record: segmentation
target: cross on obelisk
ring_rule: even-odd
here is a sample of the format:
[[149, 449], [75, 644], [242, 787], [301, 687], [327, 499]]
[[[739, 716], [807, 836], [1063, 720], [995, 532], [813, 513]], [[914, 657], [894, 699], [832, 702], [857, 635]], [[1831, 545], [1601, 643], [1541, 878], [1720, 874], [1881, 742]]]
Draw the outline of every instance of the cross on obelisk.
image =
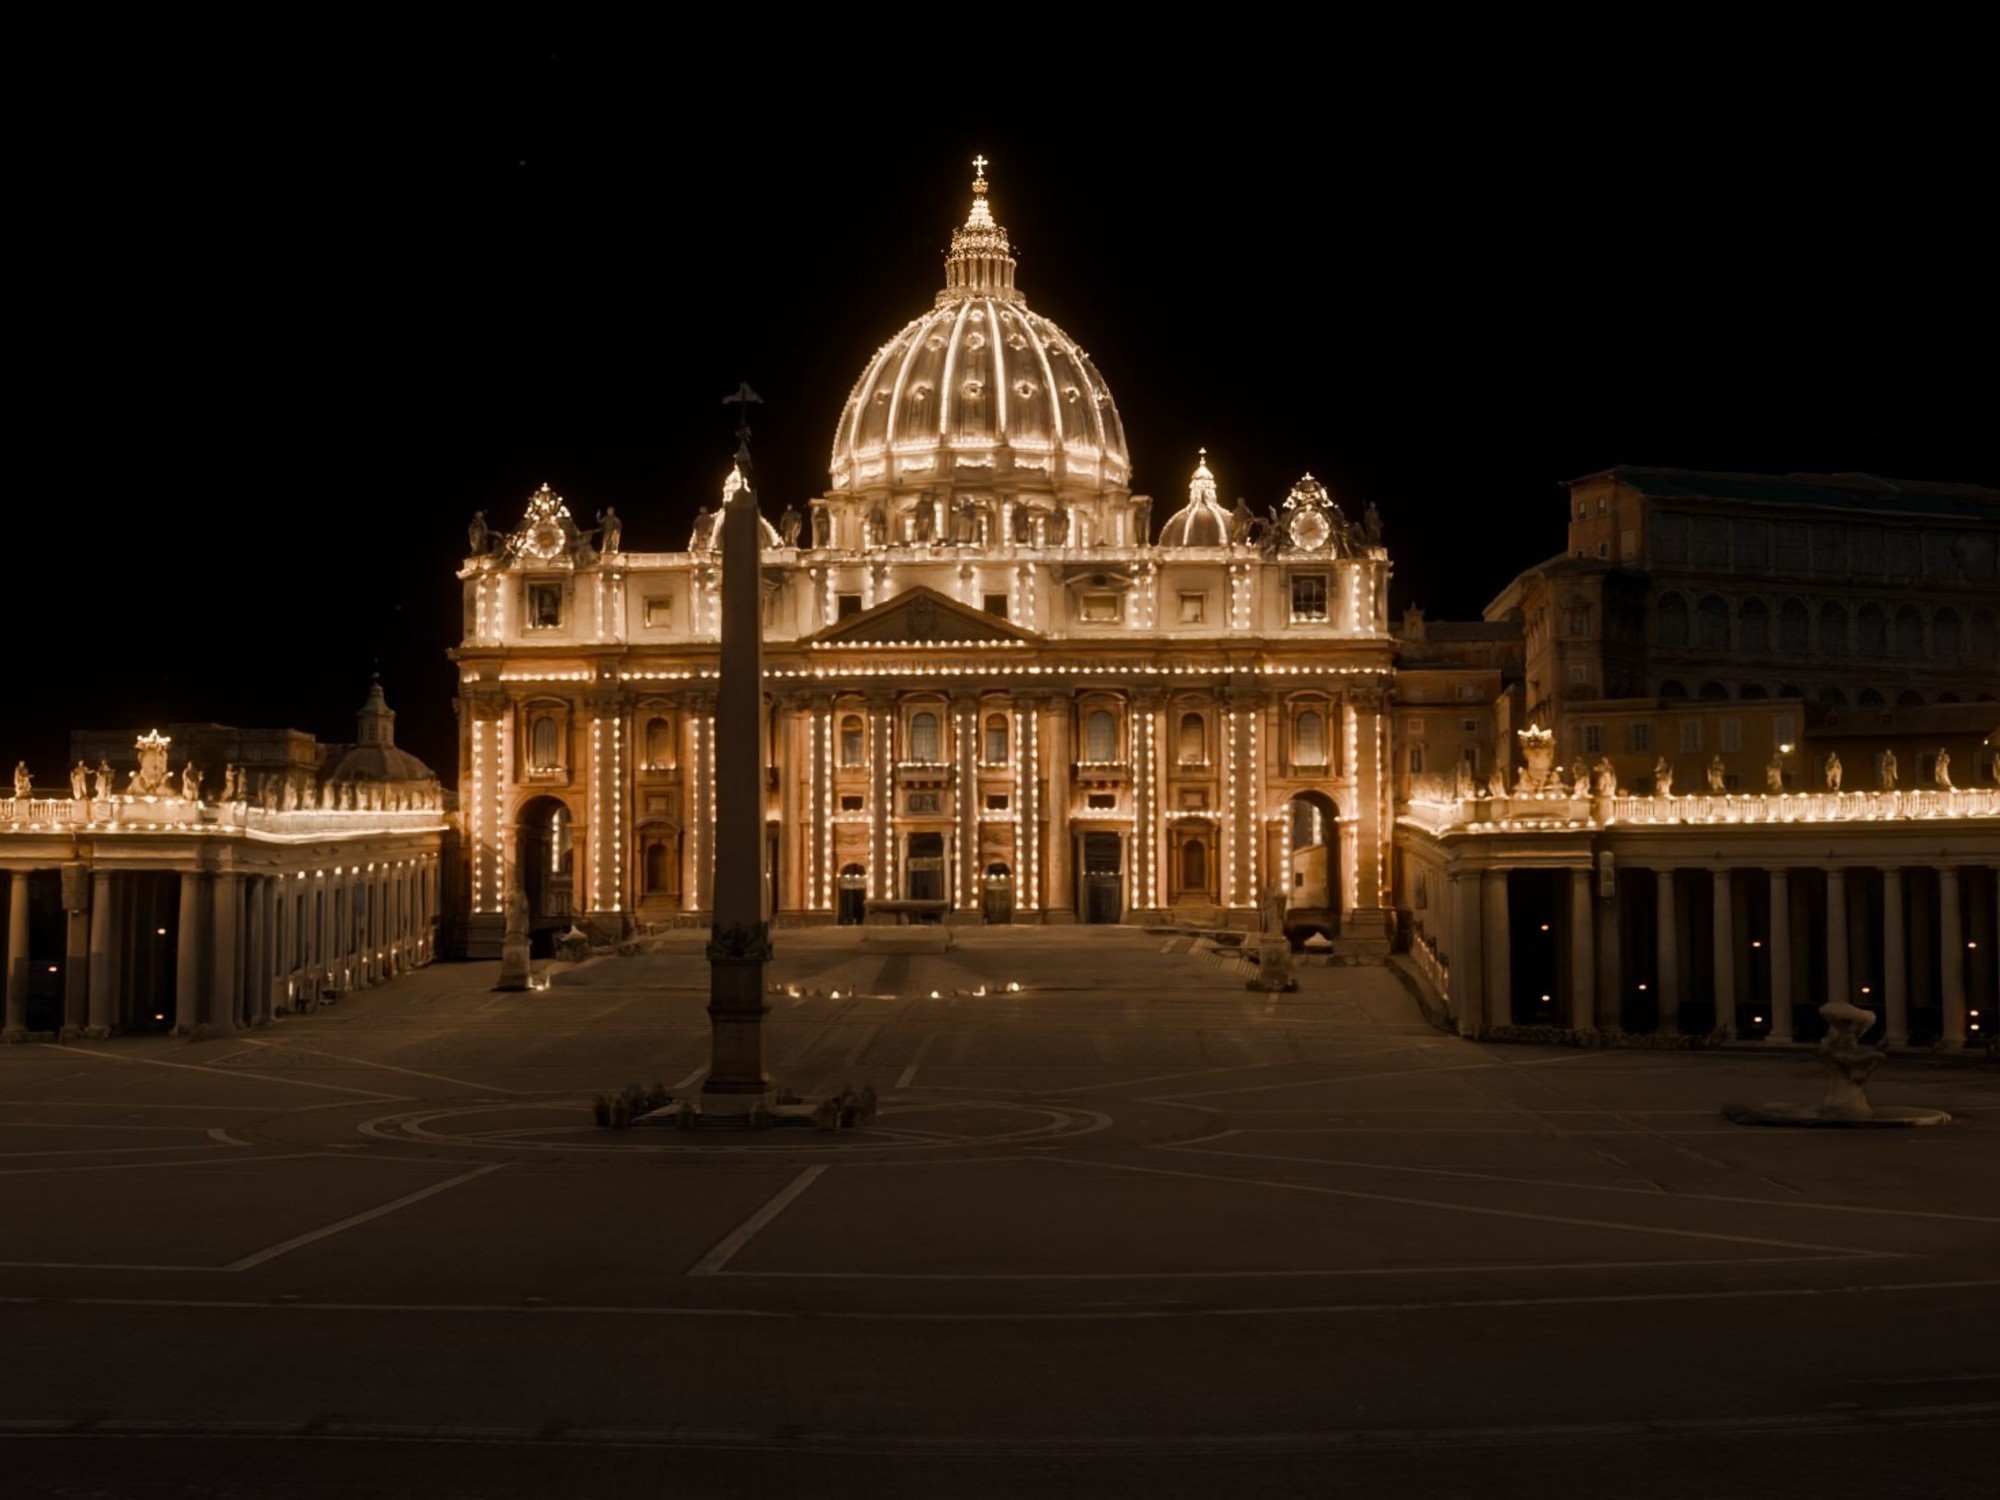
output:
[[735, 466], [725, 485], [721, 528], [722, 600], [720, 667], [715, 720], [716, 817], [714, 831], [713, 928], [707, 952], [711, 967], [709, 1015], [712, 1028], [711, 1064], [702, 1092], [703, 1113], [711, 1115], [761, 1115], [768, 1090], [761, 1049], [761, 1024], [768, 1010], [764, 995], [764, 965], [771, 952], [766, 908], [760, 560], [761, 536], [755, 492], [750, 483], [748, 407], [762, 400], [745, 383], [724, 402], [741, 406]]

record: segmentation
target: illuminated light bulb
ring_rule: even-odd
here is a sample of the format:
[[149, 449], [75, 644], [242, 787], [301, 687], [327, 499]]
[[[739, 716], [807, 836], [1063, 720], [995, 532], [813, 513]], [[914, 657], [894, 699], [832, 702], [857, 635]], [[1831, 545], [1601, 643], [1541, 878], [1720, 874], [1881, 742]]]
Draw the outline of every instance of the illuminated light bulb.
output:
[[1018, 982], [1010, 982], [1007, 987], [1008, 993], [1015, 993], [1020, 991], [1021, 987]]

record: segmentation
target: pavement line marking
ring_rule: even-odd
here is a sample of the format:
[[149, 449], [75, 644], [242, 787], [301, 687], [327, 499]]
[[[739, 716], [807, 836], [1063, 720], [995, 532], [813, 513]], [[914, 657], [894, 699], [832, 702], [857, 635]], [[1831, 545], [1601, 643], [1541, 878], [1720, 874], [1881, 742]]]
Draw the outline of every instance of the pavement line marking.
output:
[[508, 1166], [511, 1163], [491, 1163], [416, 1191], [320, 1228], [295, 1236], [226, 1264], [219, 1269], [232, 1273], [247, 1270], [294, 1250], [380, 1217]]
[[672, 1086], [671, 1092], [678, 1094], [682, 1091], [691, 1089], [705, 1077], [709, 1071], [710, 1065], [705, 1063], [696, 1068], [685, 1077]]
[[843, 1057], [843, 1066], [852, 1067], [859, 1065], [862, 1056], [878, 1036], [883, 1028], [880, 1023], [868, 1029], [864, 1035]]
[[[1163, 1145], [1157, 1148], [1232, 1159], [1281, 1161], [1364, 1171], [1377, 1171], [1458, 1178], [1472, 1181], [1549, 1187], [1659, 1198], [1662, 1192], [1654, 1187], [1575, 1182], [1450, 1169], [1292, 1156], [1287, 1154], [1200, 1150], [1196, 1142], [1217, 1137], [1208, 1137]], [[1676, 1200], [1725, 1203], [1763, 1208], [1826, 1211], [2000, 1225], [2000, 1217], [1783, 1199], [1763, 1199], [1744, 1196], [1675, 1191], [1669, 1195]]]
[[912, 1085], [920, 1065], [939, 1034], [936, 1030], [926, 1033], [911, 1061], [901, 1072], [894, 1086], [898, 1089], [906, 1088]]
[[364, 1067], [391, 1071], [489, 1093], [512, 1094], [517, 1091], [497, 1085], [482, 1084], [390, 1064], [355, 1058], [289, 1043], [269, 1043], [258, 1040], [250, 1042], [252, 1046], [262, 1048], [281, 1048]]
[[[212, 1165], [228, 1162], [234, 1164], [256, 1164], [268, 1161], [284, 1161], [315, 1158], [326, 1154], [320, 1151], [304, 1151], [248, 1158], [235, 1155], [226, 1158], [213, 1155], [183, 1161], [116, 1163], [73, 1166], [0, 1169], [0, 1177], [125, 1170], [161, 1170], [169, 1168]], [[215, 1149], [205, 1145], [192, 1148], [207, 1152]]]
[[1404, 1069], [1382, 1072], [1354, 1074], [1326, 1074], [1310, 1080], [1248, 1086], [1236, 1089], [1212, 1090], [1163, 1096], [1158, 1100], [1147, 1100], [1139, 1102], [1165, 1102], [1176, 1099], [1197, 1099], [1223, 1095], [1334, 1083], [1343, 1083], [1384, 1078], [1414, 1076], [1435, 1076], [1466, 1071], [1506, 1069], [1510, 1070], [1589, 1060], [1589, 1053], [1578, 1053], [1569, 1056], [1535, 1059], [1522, 1062], [1483, 1062], [1434, 1068]]
[[409, 1102], [408, 1097], [383, 1094], [377, 1091], [366, 1090], [201, 1065], [177, 1063], [153, 1058], [131, 1058], [108, 1053], [93, 1052], [59, 1043], [37, 1044], [98, 1061], [148, 1065], [187, 1071], [195, 1071], [240, 1080], [247, 1078], [256, 1081], [356, 1095], [382, 1102]]
[[1653, 1292], [1290, 1305], [1231, 1308], [1107, 1309], [1048, 1312], [933, 1312], [821, 1309], [803, 1311], [736, 1307], [500, 1303], [434, 1304], [110, 1297], [63, 1297], [0, 1295], [0, 1306], [245, 1311], [265, 1317], [292, 1312], [313, 1312], [463, 1316], [495, 1314], [680, 1318], [998, 1323], [1013, 1322], [1156, 1321], [1203, 1318], [1365, 1314], [1769, 1299], [1852, 1298], [1858, 1294], [1957, 1293], [2000, 1289], [2000, 1279]]
[[22, 1158], [140, 1154], [214, 1149], [216, 1143], [206, 1140], [178, 1144], [147, 1147], [133, 1146], [109, 1146], [94, 1148], [54, 1148], [39, 1150], [0, 1152], [0, 1160]]
[[818, 1164], [805, 1168], [760, 1208], [727, 1235], [688, 1270], [688, 1276], [711, 1276], [719, 1274], [732, 1258], [758, 1233], [772, 1222], [828, 1169], [828, 1164]]
[[14, 1130], [105, 1131], [139, 1131], [193, 1133], [203, 1132], [205, 1128], [197, 1124], [183, 1126], [155, 1125], [132, 1123], [104, 1124], [52, 1121], [29, 1121], [9, 1120], [0, 1123], [0, 1129]]
[[1713, 1242], [1751, 1245], [1858, 1258], [1885, 1256], [1900, 1258], [1900, 1252], [1882, 1252], [1847, 1246], [1833, 1246], [1693, 1230], [1633, 1224], [1436, 1201], [1264, 1179], [1242, 1178], [1128, 1164], [1047, 1156], [1033, 1159], [1056, 1163], [1247, 1186], [1255, 1186], [1485, 1216]]
[[1810, 1255], [1757, 1257], [1736, 1256], [1674, 1260], [1544, 1262], [1513, 1264], [1452, 1264], [1433, 1266], [1382, 1266], [1286, 1270], [1268, 1269], [1018, 1273], [863, 1271], [751, 1271], [730, 1273], [731, 1279], [969, 1283], [1083, 1283], [1329, 1280], [1467, 1274], [1530, 1274], [1604, 1270], [1621, 1272], [1721, 1266], [1740, 1269], [1768, 1266], [1850, 1264], [1857, 1259], [1898, 1259], [1902, 1256]]

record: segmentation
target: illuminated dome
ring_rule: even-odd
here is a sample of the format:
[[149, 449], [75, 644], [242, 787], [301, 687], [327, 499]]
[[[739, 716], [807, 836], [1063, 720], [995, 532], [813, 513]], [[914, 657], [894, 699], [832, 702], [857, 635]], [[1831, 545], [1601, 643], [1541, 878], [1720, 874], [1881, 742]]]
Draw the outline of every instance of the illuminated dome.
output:
[[831, 451], [831, 483], [835, 494], [1006, 488], [1064, 495], [1123, 495], [1131, 469], [1123, 428], [1108, 388], [1085, 352], [1054, 323], [1030, 311], [1014, 283], [1015, 266], [1006, 232], [991, 216], [981, 159], [969, 219], [953, 234], [945, 281], [932, 310], [908, 324], [874, 355], [846, 402]]
[[1230, 533], [1230, 515], [1218, 504], [1215, 480], [1206, 463], [1204, 448], [1190, 482], [1188, 503], [1170, 516], [1163, 526], [1158, 545], [1165, 547], [1218, 547], [1228, 544]]

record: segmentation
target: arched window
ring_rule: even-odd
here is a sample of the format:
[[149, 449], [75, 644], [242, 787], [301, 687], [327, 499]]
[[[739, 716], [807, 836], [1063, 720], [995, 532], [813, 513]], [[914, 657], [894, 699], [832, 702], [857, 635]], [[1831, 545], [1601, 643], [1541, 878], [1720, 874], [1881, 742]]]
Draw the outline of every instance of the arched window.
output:
[[1688, 643], [1688, 619], [1686, 602], [1679, 594], [1669, 593], [1660, 598], [1657, 608], [1659, 644], [1664, 647], [1682, 647]]
[[939, 759], [938, 717], [930, 711], [920, 711], [912, 716], [910, 723], [910, 760], [920, 764], [936, 764]]
[[1747, 652], [1762, 652], [1769, 648], [1769, 608], [1761, 598], [1753, 597], [1744, 601], [1739, 613], [1739, 632], [1741, 649]]
[[1707, 701], [1716, 701], [1728, 699], [1730, 695], [1726, 687], [1717, 682], [1710, 680], [1702, 683], [1697, 691], [1699, 699]]
[[1829, 684], [1821, 687], [1817, 694], [1817, 700], [1820, 705], [1836, 709], [1846, 707], [1848, 702], [1846, 694], [1840, 687]]
[[1858, 627], [1857, 652], [1866, 655], [1880, 655], [1886, 653], [1886, 618], [1881, 606], [1870, 602], [1862, 607], [1858, 616]]
[[1206, 844], [1198, 839], [1193, 839], [1182, 846], [1182, 885], [1184, 889], [1197, 890], [1205, 888], [1207, 884]]
[[1326, 760], [1324, 718], [1318, 711], [1309, 709], [1299, 713], [1294, 726], [1294, 762], [1302, 766], [1325, 766]]
[[1933, 618], [1933, 641], [1935, 654], [1942, 658], [1956, 658], [1960, 651], [1960, 629], [1958, 616], [1954, 610], [1947, 608], [1938, 611]]
[[1722, 597], [1712, 594], [1703, 597], [1699, 602], [1696, 621], [1696, 642], [1700, 648], [1725, 651], [1729, 645], [1728, 608]]
[[1658, 694], [1663, 699], [1684, 699], [1688, 697], [1687, 689], [1683, 683], [1675, 679], [1666, 679], [1659, 684]]
[[1742, 699], [1764, 699], [1769, 696], [1763, 685], [1759, 683], [1751, 682], [1739, 685], [1738, 696]]
[[1198, 713], [1189, 712], [1182, 715], [1180, 720], [1177, 756], [1179, 763], [1186, 765], [1194, 765], [1206, 763], [1204, 718]]
[[985, 722], [984, 745], [984, 762], [989, 765], [1006, 765], [1009, 758], [1008, 725], [1006, 717], [1000, 714], [988, 715]]
[[1968, 654], [1979, 661], [1990, 661], [2000, 656], [2000, 629], [1996, 629], [1996, 620], [1993, 613], [1983, 610], [1975, 610], [1971, 615], [1968, 636]]
[[1886, 702], [1884, 695], [1877, 689], [1872, 687], [1862, 688], [1858, 698], [1858, 705], [1864, 707], [1878, 707], [1885, 706]]
[[1892, 631], [1892, 653], [1900, 657], [1918, 657], [1924, 654], [1924, 628], [1921, 614], [1914, 605], [1905, 604], [1899, 608], [1894, 619]]
[[840, 723], [839, 740], [840, 766], [847, 768], [857, 768], [865, 765], [864, 732], [861, 717], [851, 714], [843, 717]]
[[1088, 713], [1085, 720], [1085, 761], [1102, 763], [1117, 760], [1116, 717], [1107, 710], [1097, 709]]
[[1848, 617], [1844, 606], [1837, 602], [1829, 600], [1822, 603], [1819, 616], [1819, 650], [1824, 653], [1846, 654], [1848, 650]]
[[674, 761], [671, 727], [665, 718], [655, 717], [648, 721], [645, 734], [645, 763], [649, 768], [662, 769], [671, 767]]
[[1780, 613], [1778, 629], [1778, 643], [1781, 650], [1789, 652], [1803, 652], [1809, 649], [1809, 615], [1805, 604], [1797, 598], [1784, 600]]
[[539, 715], [532, 720], [530, 734], [530, 769], [535, 770], [551, 770], [560, 768], [558, 728], [557, 720], [551, 715]]

